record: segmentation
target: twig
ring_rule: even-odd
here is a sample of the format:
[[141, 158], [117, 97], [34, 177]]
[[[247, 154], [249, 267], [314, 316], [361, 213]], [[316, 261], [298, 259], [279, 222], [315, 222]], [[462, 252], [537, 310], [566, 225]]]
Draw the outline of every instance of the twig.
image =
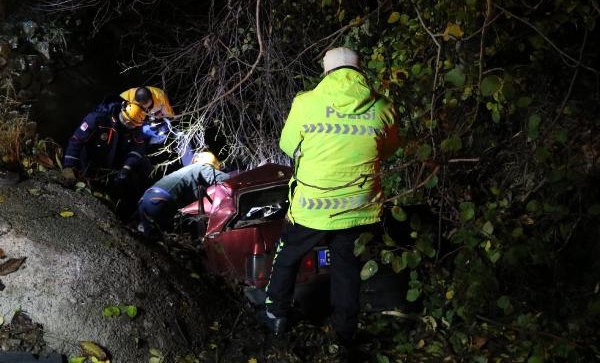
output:
[[179, 117], [193, 114], [197, 112], [200, 112], [209, 108], [235, 91], [243, 84], [247, 81], [254, 72], [264, 55], [264, 47], [261, 33], [260, 28], [260, 10], [261, 0], [257, 0], [255, 9], [256, 15], [256, 36], [259, 47], [259, 53], [256, 58], [250, 69], [243, 78], [228, 90], [223, 93], [214, 99], [208, 104], [197, 109], [188, 111], [175, 116]]
[[[552, 129], [552, 127], [558, 120], [561, 116], [566, 105], [571, 95], [575, 81], [579, 73], [580, 68], [581, 67], [577, 66], [573, 75], [570, 82], [569, 87], [566, 94], [556, 115], [549, 127], [548, 130]], [[579, 53], [578, 64], [581, 64], [584, 52], [584, 49], [587, 43], [588, 30], [585, 30], [584, 34], [584, 38]]]
[[574, 63], [574, 66], [583, 68], [596, 74], [600, 74], [600, 71], [597, 70], [584, 64], [570, 56], [560, 49], [545, 35], [532, 24], [526, 20], [512, 13], [501, 6], [497, 4], [493, 5], [506, 14], [520, 21], [525, 24], [531, 28], [537, 33], [555, 50], [563, 57], [569, 60]]
[[565, 338], [551, 333], [540, 331], [535, 331], [527, 330], [508, 324], [504, 324], [493, 320], [488, 318], [481, 315], [476, 315], [477, 319], [478, 319], [491, 324], [504, 327], [515, 331], [520, 333], [534, 335], [542, 336], [546, 337], [551, 338], [557, 341], [567, 341], [571, 344], [578, 346], [578, 344]]
[[478, 158], [459, 158], [457, 159], [451, 159], [446, 162], [451, 163], [468, 162], [475, 162], [475, 163], [480, 161], [480, 159]]
[[[437, 52], [436, 57], [434, 78], [432, 83], [432, 90], [430, 110], [430, 121], [433, 122], [434, 118], [435, 103], [436, 99], [435, 91], [437, 87], [437, 82], [439, 71], [439, 62], [441, 54], [441, 45], [436, 38], [435, 34], [428, 29], [423, 20], [419, 10], [413, 2], [413, 6], [417, 14], [420, 23], [423, 28], [428, 34], [437, 47]], [[433, 137], [432, 128], [429, 129], [430, 133], [431, 141], [434, 152], [433, 158], [435, 159], [436, 150], [435, 145], [435, 141]]]

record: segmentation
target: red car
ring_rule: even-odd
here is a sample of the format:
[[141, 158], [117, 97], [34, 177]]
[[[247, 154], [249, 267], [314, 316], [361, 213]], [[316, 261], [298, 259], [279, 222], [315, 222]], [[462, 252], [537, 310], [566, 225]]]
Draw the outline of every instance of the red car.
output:
[[[231, 174], [231, 178], [221, 184], [213, 185], [200, 192], [202, 199], [180, 209], [181, 220], [187, 227], [191, 226], [193, 237], [201, 237], [205, 252], [203, 261], [209, 272], [232, 279], [243, 286], [245, 294], [253, 304], [264, 304], [265, 295], [264, 288], [268, 283], [273, 258], [289, 204], [288, 197], [288, 182], [292, 174], [291, 167], [274, 164], [266, 164], [252, 170]], [[323, 243], [304, 257], [299, 270], [295, 292], [296, 305], [306, 312], [322, 310], [322, 306], [327, 303], [329, 294], [329, 272], [330, 260], [328, 247]], [[361, 284], [361, 305], [368, 310], [382, 310], [403, 305], [407, 278], [392, 271], [383, 272], [381, 265], [379, 273]]]
[[[288, 182], [292, 174], [291, 167], [274, 164], [265, 164], [254, 169], [233, 174], [225, 183], [210, 186], [204, 191], [201, 201], [195, 202], [181, 209], [180, 213], [193, 227], [196, 235], [202, 236], [205, 253], [205, 266], [212, 273], [232, 278], [244, 285], [246, 294], [251, 301], [259, 303], [264, 299], [264, 288], [268, 282], [277, 241], [280, 235], [289, 203], [288, 198]], [[317, 248], [303, 259], [297, 280], [298, 284], [307, 282], [319, 275], [328, 274], [329, 250], [324, 246]]]

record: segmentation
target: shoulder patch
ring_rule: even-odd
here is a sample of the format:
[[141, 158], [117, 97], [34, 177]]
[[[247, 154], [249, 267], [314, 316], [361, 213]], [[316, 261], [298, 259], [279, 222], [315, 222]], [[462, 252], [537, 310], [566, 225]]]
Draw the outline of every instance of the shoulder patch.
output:
[[89, 126], [87, 123], [88, 122], [84, 122], [80, 125], [80, 129], [83, 131], [86, 131]]

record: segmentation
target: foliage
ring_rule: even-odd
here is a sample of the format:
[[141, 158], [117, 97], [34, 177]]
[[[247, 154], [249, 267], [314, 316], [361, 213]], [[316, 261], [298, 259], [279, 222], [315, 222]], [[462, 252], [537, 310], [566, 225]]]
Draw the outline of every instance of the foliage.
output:
[[[394, 222], [386, 226], [385, 247], [366, 267], [362, 276], [367, 279], [379, 264], [390, 265], [396, 272], [409, 271], [408, 301], [421, 304], [419, 324], [409, 333], [395, 322], [375, 321], [367, 325], [394, 339], [396, 350], [380, 353], [380, 361], [396, 357], [418, 361], [494, 361], [589, 361], [599, 357], [597, 336], [600, 322], [598, 235], [600, 208], [598, 193], [600, 143], [595, 136], [599, 126], [598, 48], [592, 43], [600, 34], [596, 24], [600, 11], [596, 1], [505, 2], [460, 2], [415, 0], [411, 2], [322, 0], [235, 2], [211, 1], [210, 12], [204, 15], [178, 4], [169, 28], [156, 33], [152, 15], [131, 28], [139, 56], [130, 60], [130, 69], [155, 73], [180, 103], [180, 124], [196, 147], [221, 148], [230, 162], [251, 165], [267, 160], [286, 163], [277, 146], [278, 134], [294, 94], [314, 86], [320, 77], [319, 58], [329, 46], [346, 45], [359, 50], [364, 57], [365, 70], [377, 91], [391, 98], [400, 111], [404, 146], [385, 166], [384, 182], [391, 214], [408, 230], [404, 232]], [[411, 211], [410, 205], [427, 205], [426, 211]], [[165, 4], [156, 0], [150, 4], [157, 10]], [[354, 250], [365, 249], [361, 240]]]

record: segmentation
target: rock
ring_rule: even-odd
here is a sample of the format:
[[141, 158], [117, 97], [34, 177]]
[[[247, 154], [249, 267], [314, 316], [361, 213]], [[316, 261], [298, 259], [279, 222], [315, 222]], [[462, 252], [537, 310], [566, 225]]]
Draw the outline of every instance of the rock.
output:
[[[118, 222], [111, 211], [97, 199], [87, 193], [66, 189], [56, 183], [58, 172], [50, 171], [41, 178], [30, 179], [10, 186], [0, 185], [0, 223], [6, 232], [0, 235], [0, 245], [8, 258], [26, 257], [24, 263], [14, 272], [1, 277], [5, 288], [0, 295], [0, 315], [8, 322], [17, 310], [25, 311], [33, 322], [43, 327], [47, 351], [73, 356], [80, 355], [78, 344], [82, 341], [92, 341], [106, 348], [112, 357], [111, 362], [148, 362], [150, 348], [156, 349], [166, 356], [173, 357], [190, 353], [199, 355], [213, 320], [213, 307], [222, 309], [228, 304], [212, 292], [219, 290], [211, 285], [209, 276], [195, 279], [180, 265], [176, 264], [167, 253], [155, 246], [149, 246], [138, 240]], [[103, 315], [104, 307], [133, 304], [140, 313], [132, 319], [125, 315], [109, 318]], [[73, 217], [62, 217], [59, 213], [65, 210], [73, 212]]]

